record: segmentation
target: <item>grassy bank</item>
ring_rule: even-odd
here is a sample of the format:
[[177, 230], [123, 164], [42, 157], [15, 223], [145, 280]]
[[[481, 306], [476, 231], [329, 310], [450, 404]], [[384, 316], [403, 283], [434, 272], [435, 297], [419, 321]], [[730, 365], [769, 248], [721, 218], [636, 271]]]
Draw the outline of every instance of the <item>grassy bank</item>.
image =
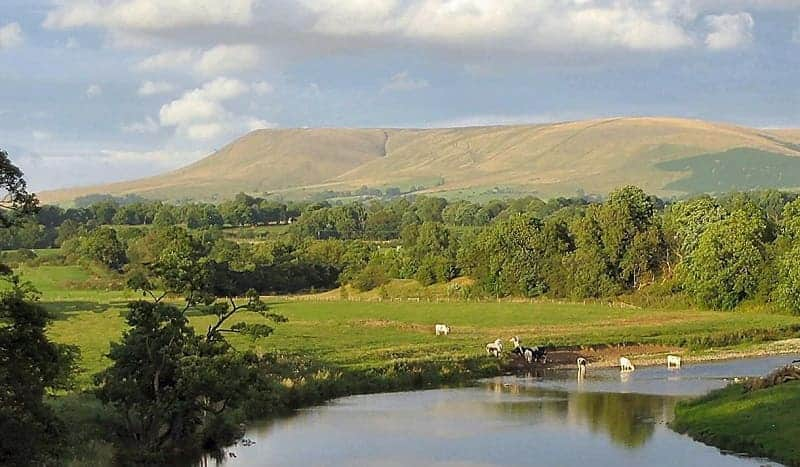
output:
[[700, 441], [726, 450], [769, 458], [793, 466], [800, 466], [800, 424], [797, 419], [800, 415], [800, 380], [763, 389], [749, 392], [739, 383], [711, 393], [704, 397], [679, 404], [677, 408], [673, 428]]

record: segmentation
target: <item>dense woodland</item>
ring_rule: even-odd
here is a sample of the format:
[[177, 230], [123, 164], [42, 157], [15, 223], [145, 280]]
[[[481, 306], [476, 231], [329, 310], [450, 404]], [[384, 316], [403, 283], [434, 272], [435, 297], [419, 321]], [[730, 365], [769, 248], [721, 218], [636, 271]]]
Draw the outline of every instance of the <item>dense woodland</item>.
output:
[[[475, 281], [453, 283], [450, 292], [454, 298], [506, 297], [605, 298], [626, 294], [657, 302], [683, 296], [701, 307], [730, 310], [744, 301], [771, 303], [792, 311], [800, 311], [800, 242], [800, 202], [794, 194], [771, 191], [733, 193], [718, 197], [704, 196], [668, 203], [629, 185], [610, 194], [605, 200], [589, 202], [584, 198], [556, 198], [545, 201], [534, 197], [476, 203], [425, 196], [333, 204], [326, 202], [288, 204], [242, 194], [218, 205], [190, 203], [175, 205], [157, 202], [104, 199], [81, 209], [46, 206], [0, 233], [2, 249], [23, 249], [7, 256], [7, 260], [37, 260], [24, 249], [62, 247], [58, 261], [92, 261], [128, 277], [163, 258], [189, 251], [215, 270], [225, 269], [238, 292], [252, 289], [261, 294], [324, 290], [348, 283], [361, 291], [379, 288], [392, 279], [415, 279], [424, 285], [447, 282], [463, 275]], [[234, 227], [283, 224], [292, 223], [286, 231], [247, 236], [248, 229], [239, 229], [239, 239], [225, 235]]]

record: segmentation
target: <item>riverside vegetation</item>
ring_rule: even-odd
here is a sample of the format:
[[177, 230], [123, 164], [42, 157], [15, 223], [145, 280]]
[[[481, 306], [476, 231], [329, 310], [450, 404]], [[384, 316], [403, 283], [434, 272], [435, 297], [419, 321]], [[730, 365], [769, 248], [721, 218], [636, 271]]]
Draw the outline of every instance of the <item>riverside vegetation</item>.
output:
[[788, 367], [766, 377], [743, 383], [733, 384], [698, 399], [678, 404], [673, 428], [709, 444], [735, 452], [767, 457], [792, 466], [800, 465], [800, 446], [797, 441], [800, 436], [800, 426], [797, 422], [797, 416], [800, 409], [800, 368]]
[[[77, 429], [48, 434], [53, 462], [156, 462], [220, 448], [238, 438], [241, 422], [348, 394], [457, 384], [501, 372], [503, 363], [481, 355], [483, 345], [491, 337], [519, 334], [551, 346], [653, 344], [696, 349], [741, 345], [800, 336], [800, 242], [800, 202], [794, 194], [766, 191], [665, 202], [632, 186], [612, 192], [605, 200], [528, 198], [477, 203], [422, 197], [339, 204], [327, 202], [290, 204], [243, 195], [217, 205], [193, 203], [176, 205], [132, 199], [105, 198], [82, 208], [41, 207], [37, 212], [14, 210], [0, 234], [4, 262], [42, 293], [38, 304], [20, 295], [18, 300], [49, 312], [47, 334], [65, 353], [62, 375], [43, 387], [57, 396], [44, 405]], [[306, 302], [263, 297], [337, 289], [340, 299], [356, 295], [374, 302]], [[387, 301], [412, 282], [418, 303]], [[455, 331], [445, 339], [435, 339], [432, 330], [435, 322], [448, 322]], [[475, 300], [507, 297], [537, 300], [532, 303], [482, 303]], [[4, 331], [14, 331], [13, 316], [3, 314]], [[73, 372], [72, 389], [67, 389], [65, 373]], [[427, 303], [427, 299], [449, 299], [453, 303]], [[40, 452], [32, 442], [28, 458]]]

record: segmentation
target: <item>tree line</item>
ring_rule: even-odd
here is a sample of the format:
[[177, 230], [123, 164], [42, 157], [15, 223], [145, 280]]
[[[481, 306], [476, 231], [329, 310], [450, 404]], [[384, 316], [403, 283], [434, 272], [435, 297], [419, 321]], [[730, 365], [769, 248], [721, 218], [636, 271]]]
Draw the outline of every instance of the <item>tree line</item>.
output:
[[180, 224], [192, 229], [229, 226], [251, 226], [273, 224], [285, 224], [298, 217], [307, 203], [286, 203], [240, 194], [233, 199], [218, 204], [198, 203], [171, 204], [158, 201], [141, 200], [136, 197], [134, 201], [112, 198], [103, 198], [87, 206], [64, 209], [55, 205], [42, 205], [35, 214], [27, 214], [12, 226], [0, 232], [0, 250], [61, 247], [62, 241], [81, 229], [89, 229], [104, 225], [149, 226], [168, 226]]
[[[453, 293], [463, 297], [500, 297], [607, 298], [624, 294], [686, 297], [703, 308], [730, 309], [747, 300], [773, 303], [790, 311], [800, 311], [800, 267], [795, 252], [800, 224], [800, 202], [795, 194], [771, 190], [735, 193], [714, 197], [706, 195], [678, 201], [664, 201], [631, 185], [610, 193], [604, 200], [589, 201], [585, 198], [554, 198], [547, 201], [532, 197], [481, 203], [427, 196], [334, 204], [327, 201], [290, 206], [243, 195], [213, 208], [225, 214], [220, 223], [203, 224], [172, 222], [120, 229], [89, 222], [76, 225], [65, 220], [57, 229], [57, 241], [67, 259], [96, 261], [126, 275], [154, 259], [165, 240], [182, 231], [202, 245], [204, 256], [237, 272], [237, 280], [260, 293], [285, 293], [334, 288], [348, 283], [363, 291], [386, 285], [391, 279], [415, 279], [425, 286], [467, 276], [474, 284], [454, 286]], [[296, 220], [285, 235], [268, 235], [262, 242], [237, 242], [226, 236], [220, 225], [283, 221], [292, 214]], [[212, 205], [158, 206], [182, 213]], [[108, 207], [102, 202], [86, 209], [103, 211]]]

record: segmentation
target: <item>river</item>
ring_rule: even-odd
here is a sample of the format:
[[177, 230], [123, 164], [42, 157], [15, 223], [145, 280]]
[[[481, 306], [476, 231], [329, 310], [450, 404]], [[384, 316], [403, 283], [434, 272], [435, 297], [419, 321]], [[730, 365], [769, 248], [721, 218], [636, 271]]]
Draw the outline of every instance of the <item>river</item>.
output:
[[667, 425], [678, 401], [721, 387], [735, 377], [763, 375], [799, 356], [778, 356], [686, 365], [677, 371], [662, 367], [639, 368], [634, 373], [622, 374], [616, 369], [590, 369], [581, 381], [573, 370], [548, 371], [538, 375], [504, 377], [481, 381], [473, 387], [353, 396], [335, 400], [323, 406], [303, 410], [290, 417], [251, 426], [244, 437], [252, 442], [231, 447], [224, 462], [209, 461], [207, 465], [242, 466], [407, 466], [413, 465], [459, 467], [526, 465], [555, 466], [744, 466], [779, 465], [768, 461], [726, 454], [670, 430]]

